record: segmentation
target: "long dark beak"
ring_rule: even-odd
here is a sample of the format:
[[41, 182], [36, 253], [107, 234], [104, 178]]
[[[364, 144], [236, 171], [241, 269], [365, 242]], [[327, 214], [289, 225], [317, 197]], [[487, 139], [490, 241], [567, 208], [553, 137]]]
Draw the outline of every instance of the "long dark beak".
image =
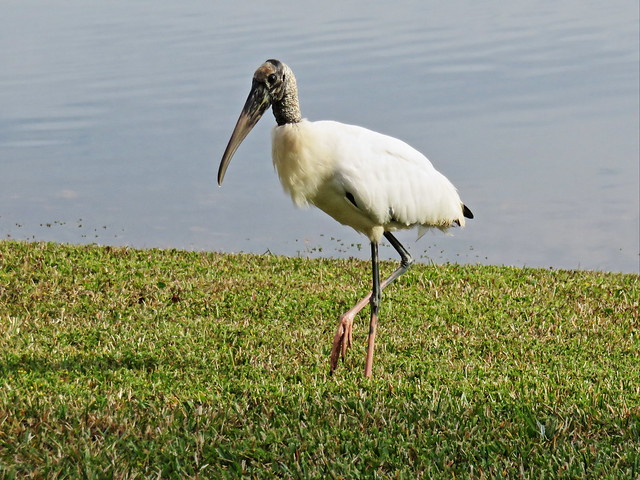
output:
[[231, 159], [241, 143], [256, 124], [270, 105], [270, 99], [268, 90], [263, 84], [254, 80], [252, 86], [251, 90], [239, 117], [220, 163], [218, 173], [218, 185], [221, 185], [226, 171]]

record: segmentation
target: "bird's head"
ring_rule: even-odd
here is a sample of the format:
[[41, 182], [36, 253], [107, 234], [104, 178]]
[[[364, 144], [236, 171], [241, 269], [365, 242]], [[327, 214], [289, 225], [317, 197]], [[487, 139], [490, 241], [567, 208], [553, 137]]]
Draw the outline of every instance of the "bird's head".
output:
[[236, 150], [272, 103], [281, 103], [285, 95], [286, 85], [285, 79], [290, 71], [286, 65], [278, 60], [270, 59], [263, 63], [254, 73], [250, 92], [238, 119], [222, 158], [218, 172], [218, 184], [221, 185], [227, 168]]

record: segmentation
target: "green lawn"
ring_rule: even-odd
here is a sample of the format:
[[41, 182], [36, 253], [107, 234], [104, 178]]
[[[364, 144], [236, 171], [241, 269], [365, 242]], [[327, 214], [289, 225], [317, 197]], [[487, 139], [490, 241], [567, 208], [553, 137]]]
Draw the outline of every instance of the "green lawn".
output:
[[[0, 241], [0, 478], [49, 478], [466, 478], [640, 478], [640, 325], [638, 317], [639, 275], [483, 266], [416, 266], [383, 293], [373, 380], [363, 380], [368, 308], [356, 320], [353, 349], [332, 377], [327, 362], [338, 317], [369, 289], [369, 263], [357, 260], [327, 260], [81, 246]], [[382, 263], [383, 274], [393, 270], [393, 263]]]

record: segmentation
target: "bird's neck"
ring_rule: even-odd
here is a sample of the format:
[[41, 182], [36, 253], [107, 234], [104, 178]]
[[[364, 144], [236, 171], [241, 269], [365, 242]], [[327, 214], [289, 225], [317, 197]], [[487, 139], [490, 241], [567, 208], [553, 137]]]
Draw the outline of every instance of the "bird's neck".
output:
[[284, 92], [282, 97], [280, 100], [272, 102], [272, 110], [278, 125], [282, 125], [290, 123], [299, 123], [302, 119], [299, 104], [297, 86], [295, 77], [290, 69], [286, 66]]

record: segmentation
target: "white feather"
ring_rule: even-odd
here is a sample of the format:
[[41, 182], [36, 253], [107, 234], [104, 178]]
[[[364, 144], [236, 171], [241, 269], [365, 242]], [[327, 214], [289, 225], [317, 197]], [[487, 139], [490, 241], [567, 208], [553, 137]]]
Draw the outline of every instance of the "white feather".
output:
[[449, 180], [436, 170], [425, 156], [401, 140], [360, 127], [329, 121], [303, 121], [274, 127], [272, 135], [272, 159], [283, 187], [297, 206], [302, 207], [313, 204], [340, 222], [368, 236], [371, 241], [379, 242], [383, 232], [419, 226], [421, 235], [426, 228], [436, 227], [445, 230], [455, 223], [464, 226], [464, 219], [460, 197]]

